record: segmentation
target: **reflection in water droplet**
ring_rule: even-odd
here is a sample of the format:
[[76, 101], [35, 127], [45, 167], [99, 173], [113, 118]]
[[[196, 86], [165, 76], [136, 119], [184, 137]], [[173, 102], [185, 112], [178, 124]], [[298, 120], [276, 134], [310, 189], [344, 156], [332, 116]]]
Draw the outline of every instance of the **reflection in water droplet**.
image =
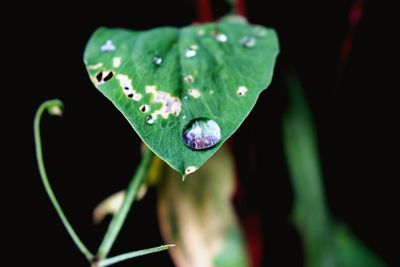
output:
[[197, 150], [202, 150], [210, 148], [216, 145], [220, 141], [221, 137], [221, 133], [219, 125], [215, 121], [208, 119], [195, 119], [190, 122], [183, 131], [182, 137], [186, 145], [192, 149]]
[[255, 46], [256, 42], [256, 39], [253, 37], [245, 36], [240, 39], [240, 44], [245, 47], [247, 48], [251, 48]]
[[150, 125], [154, 124], [155, 120], [152, 115], [148, 115], [146, 116], [145, 117], [145, 122]]
[[158, 56], [154, 56], [152, 61], [153, 63], [154, 64], [158, 66], [159, 66], [163, 63], [163, 59], [162, 58]]
[[191, 48], [187, 48], [189, 49], [185, 49], [185, 53], [184, 54], [186, 58], [191, 58], [195, 57], [197, 53], [195, 49]]

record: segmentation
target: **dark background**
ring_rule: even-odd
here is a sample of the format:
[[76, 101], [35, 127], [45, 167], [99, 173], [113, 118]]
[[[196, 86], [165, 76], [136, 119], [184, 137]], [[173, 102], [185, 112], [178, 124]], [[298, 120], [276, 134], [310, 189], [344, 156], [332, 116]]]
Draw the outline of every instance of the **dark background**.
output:
[[[390, 45], [389, 17], [385, 16], [388, 7], [378, 1], [366, 1], [363, 18], [354, 36], [353, 50], [342, 73], [337, 72], [341, 44], [348, 30], [347, 15], [352, 1], [248, 1], [248, 17], [251, 22], [276, 28], [281, 42], [281, 52], [273, 84], [261, 96], [255, 108], [233, 138], [233, 146], [238, 164], [238, 172], [245, 198], [241, 205], [249, 212], [261, 215], [263, 243], [263, 266], [302, 266], [301, 240], [289, 222], [293, 198], [282, 149], [281, 117], [286, 105], [286, 90], [283, 80], [283, 73], [289, 65], [296, 69], [302, 81], [316, 121], [327, 196], [330, 209], [335, 217], [347, 223], [355, 234], [391, 266], [399, 266], [394, 247], [399, 235], [393, 218], [398, 211], [395, 183], [399, 176], [396, 169], [393, 125], [395, 121], [394, 90], [398, 90], [391, 65], [393, 54]], [[63, 99], [66, 113], [62, 119], [45, 117], [43, 123], [44, 154], [51, 182], [68, 217], [85, 243], [94, 252], [107, 225], [93, 226], [91, 222], [91, 212], [95, 205], [110, 194], [125, 187], [139, 160], [139, 139], [121, 115], [94, 87], [87, 76], [82, 60], [83, 49], [92, 32], [99, 26], [122, 27], [143, 30], [163, 25], [184, 26], [196, 20], [194, 0], [174, 1], [132, 1], [128, 4], [116, 2], [85, 2], [89, 7], [68, 3], [33, 4], [16, 6], [13, 26], [11, 44], [23, 57], [16, 62], [21, 72], [14, 73], [15, 92], [23, 109], [17, 107], [9, 111], [13, 116], [10, 126], [12, 134], [18, 139], [9, 156], [13, 173], [11, 181], [15, 184], [3, 188], [8, 204], [13, 209], [3, 219], [13, 225], [4, 232], [10, 237], [9, 250], [17, 266], [28, 263], [33, 266], [87, 266], [85, 260], [74, 246], [64, 229], [46, 196], [36, 169], [31, 125], [35, 110], [42, 101], [53, 98]], [[156, 218], [155, 191], [151, 190], [143, 201], [136, 203], [111, 254], [162, 244]], [[117, 266], [173, 266], [166, 252], [139, 258]], [[221, 16], [228, 8], [223, 1], [213, 1], [214, 17]], [[10, 23], [3, 26], [10, 29]]]

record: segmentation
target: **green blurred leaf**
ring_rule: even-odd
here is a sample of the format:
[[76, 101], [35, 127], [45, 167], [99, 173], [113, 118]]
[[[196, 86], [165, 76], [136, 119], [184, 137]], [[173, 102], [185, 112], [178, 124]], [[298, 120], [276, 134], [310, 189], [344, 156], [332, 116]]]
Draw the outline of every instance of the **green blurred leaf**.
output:
[[166, 177], [160, 185], [158, 205], [159, 221], [162, 234], [166, 242], [177, 244], [175, 249], [170, 251], [173, 259], [177, 266], [182, 267], [248, 267], [248, 261], [241, 232], [234, 211], [231, 201], [234, 188], [234, 163], [229, 151], [224, 146], [197, 172], [191, 177], [182, 182], [176, 172], [168, 168]]
[[[275, 31], [261, 26], [253, 26], [241, 19], [229, 17], [216, 23], [187, 26], [181, 29], [166, 27], [140, 32], [121, 29], [100, 28], [93, 34], [86, 47], [84, 59], [88, 72], [94, 84], [123, 114], [141, 138], [153, 152], [182, 174], [198, 169], [208, 158], [214, 154], [226, 139], [234, 133], [254, 106], [259, 95], [271, 82], [274, 65], [279, 50], [277, 37]], [[193, 150], [186, 146], [182, 138], [182, 132], [191, 120], [206, 118], [213, 120], [219, 125], [221, 132], [220, 142], [214, 147], [204, 150]]]
[[323, 186], [323, 178], [319, 158], [313, 119], [299, 81], [294, 73], [290, 73], [287, 77], [287, 83], [289, 91], [289, 100], [288, 109], [284, 117], [283, 124], [284, 141], [287, 161], [295, 195], [295, 203], [293, 213], [293, 222], [298, 229], [303, 239], [305, 254], [305, 267], [381, 267], [386, 266], [362, 245], [351, 233], [344, 231], [343, 227], [337, 227], [331, 218], [326, 204]]
[[384, 267], [387, 265], [367, 248], [366, 248], [364, 244], [355, 237], [352, 233], [347, 230], [345, 226], [339, 226], [341, 225], [335, 227], [333, 232], [335, 247], [338, 257], [338, 266], [343, 267]]

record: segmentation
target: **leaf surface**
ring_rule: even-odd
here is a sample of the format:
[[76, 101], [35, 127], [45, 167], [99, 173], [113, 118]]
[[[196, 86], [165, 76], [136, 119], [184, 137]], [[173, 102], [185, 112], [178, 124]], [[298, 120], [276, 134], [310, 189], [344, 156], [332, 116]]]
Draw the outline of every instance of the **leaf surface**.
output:
[[[232, 135], [252, 109], [259, 95], [271, 82], [275, 60], [279, 51], [277, 35], [274, 30], [248, 24], [242, 19], [231, 17], [215, 23], [192, 25], [179, 29], [171, 27], [158, 28], [141, 32], [122, 29], [99, 28], [91, 37], [85, 50], [84, 59], [90, 77], [94, 84], [122, 113], [149, 148], [174, 169], [184, 175], [198, 169], [209, 157], [213, 155], [228, 137]], [[207, 119], [216, 122], [220, 129], [220, 135], [215, 145], [199, 151], [189, 147], [181, 136], [190, 123], [200, 119]]]

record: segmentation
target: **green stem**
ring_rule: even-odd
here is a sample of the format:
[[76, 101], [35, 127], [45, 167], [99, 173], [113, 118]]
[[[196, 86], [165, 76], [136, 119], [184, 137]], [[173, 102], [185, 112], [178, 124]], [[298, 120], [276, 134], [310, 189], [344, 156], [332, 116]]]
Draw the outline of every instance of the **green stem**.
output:
[[334, 256], [334, 252], [330, 218], [324, 192], [323, 181], [323, 176], [318, 153], [317, 140], [313, 118], [299, 80], [295, 72], [290, 72], [286, 75], [286, 79], [289, 95], [289, 102], [288, 109], [283, 118], [283, 129], [285, 150], [290, 176], [294, 191], [295, 203], [293, 210], [293, 220], [295, 225], [301, 233], [304, 241], [305, 255], [305, 266], [314, 267], [336, 266], [336, 260]]
[[144, 180], [149, 169], [151, 165], [152, 159], [154, 155], [149, 148], [144, 153], [143, 158], [127, 188], [123, 203], [121, 207], [113, 218], [109, 226], [102, 242], [100, 246], [98, 251], [98, 255], [99, 259], [104, 259], [107, 255], [111, 249], [119, 233], [126, 218], [138, 191]]
[[136, 251], [119, 255], [114, 257], [98, 261], [95, 266], [102, 267], [110, 266], [111, 265], [130, 259], [141, 256], [166, 250], [175, 246], [176, 245], [162, 245], [162, 246], [151, 248]]
[[55, 209], [62, 222], [68, 233], [71, 237], [75, 244], [84, 256], [90, 261], [93, 259], [93, 255], [82, 242], [72, 227], [61, 208], [61, 207], [51, 187], [46, 171], [44, 163], [42, 150], [40, 130], [40, 124], [43, 113], [46, 111], [51, 115], [55, 115], [62, 116], [62, 111], [63, 103], [59, 100], [50, 100], [41, 104], [37, 111], [35, 115], [34, 122], [34, 137], [36, 152], [36, 156], [40, 175], [45, 189], [51, 202]]

